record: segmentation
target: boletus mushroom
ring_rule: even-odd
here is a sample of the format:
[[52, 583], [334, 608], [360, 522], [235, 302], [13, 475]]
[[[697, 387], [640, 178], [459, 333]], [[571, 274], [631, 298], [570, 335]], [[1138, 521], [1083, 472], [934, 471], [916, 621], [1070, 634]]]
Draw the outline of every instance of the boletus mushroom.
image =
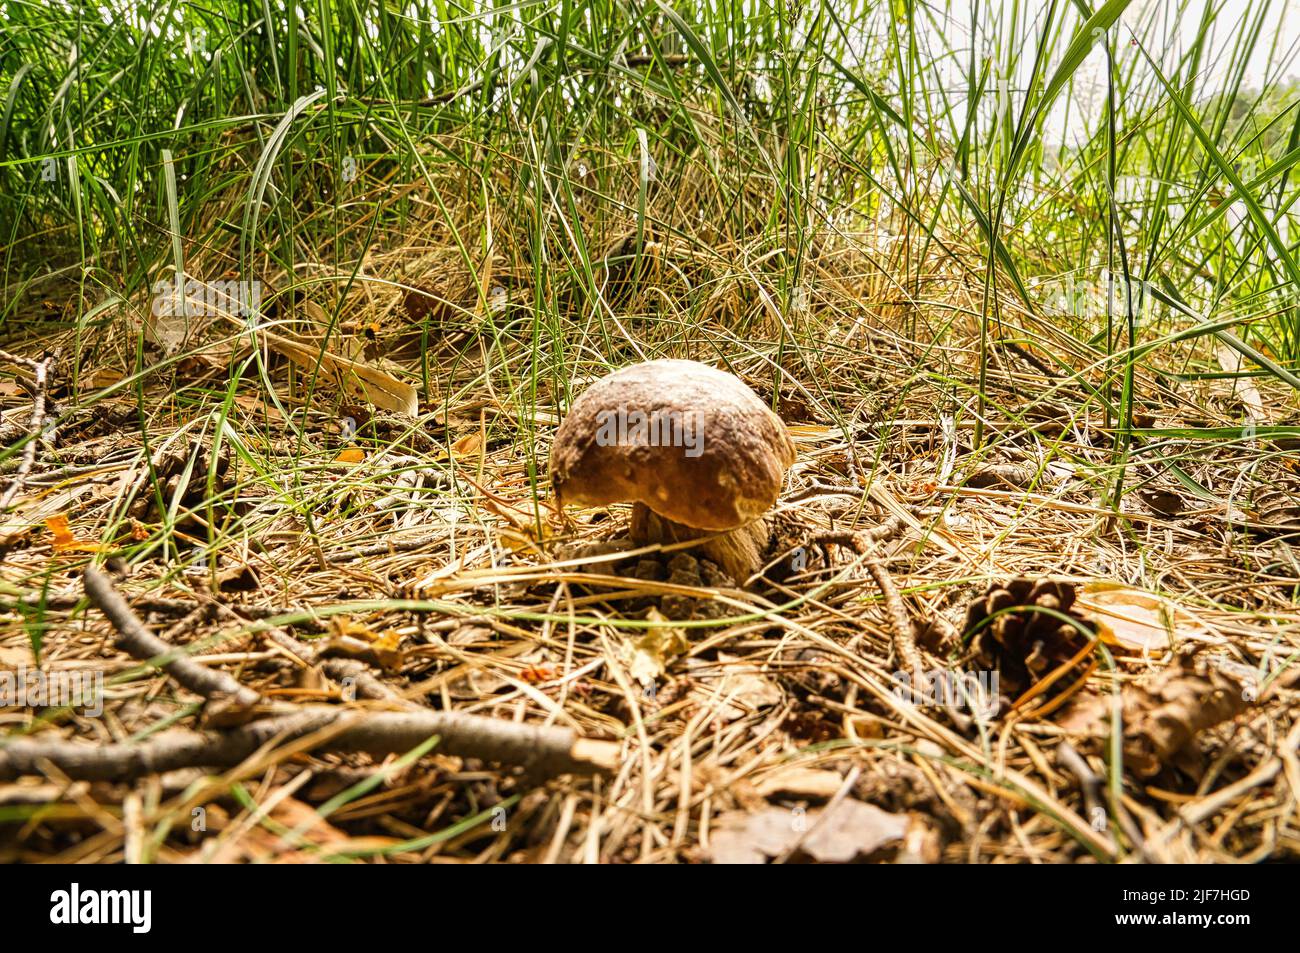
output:
[[635, 364], [600, 379], [578, 397], [556, 434], [550, 457], [551, 477], [560, 505], [601, 506], [621, 502], [633, 503], [629, 536], [636, 545], [702, 540], [696, 549], [741, 584], [761, 566], [772, 530], [764, 516], [778, 498], [786, 469], [795, 461], [796, 451], [783, 423], [746, 384], [731, 374], [694, 361], [663, 359]]

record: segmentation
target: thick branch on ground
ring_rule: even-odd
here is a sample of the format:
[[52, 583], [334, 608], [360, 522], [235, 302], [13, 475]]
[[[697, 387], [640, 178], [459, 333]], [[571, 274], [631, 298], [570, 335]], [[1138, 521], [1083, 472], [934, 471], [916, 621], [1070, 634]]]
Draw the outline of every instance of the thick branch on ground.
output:
[[617, 766], [619, 746], [613, 742], [583, 738], [567, 727], [537, 726], [454, 712], [362, 712], [314, 705], [292, 714], [258, 720], [233, 730], [217, 732], [168, 731], [141, 743], [94, 745], [60, 739], [24, 738], [0, 747], [0, 782], [26, 775], [44, 775], [47, 764], [73, 780], [125, 780], [190, 767], [230, 767], [238, 764], [269, 743], [283, 744], [329, 728], [333, 730], [318, 750], [360, 752], [380, 757], [409, 751], [435, 735], [439, 736], [436, 752], [522, 766], [536, 775], [587, 774], [612, 771]]
[[[142, 743], [94, 746], [66, 740], [22, 739], [0, 748], [0, 780], [43, 772], [48, 764], [74, 780], [124, 779], [189, 767], [226, 767], [240, 763], [266, 744], [281, 744], [331, 728], [322, 750], [364, 752], [378, 756], [409, 751], [433, 735], [440, 736], [439, 752], [522, 766], [539, 775], [609, 771], [617, 764], [618, 744], [579, 737], [572, 729], [530, 726], [481, 716], [421, 710], [398, 712], [360, 712], [318, 705], [287, 714], [264, 718], [225, 732], [170, 731]], [[85, 572], [85, 592], [119, 632], [118, 645], [134, 657], [145, 660], [167, 657], [162, 667], [178, 683], [207, 698], [229, 699], [241, 707], [252, 707], [260, 697], [223, 672], [210, 669], [184, 655], [146, 629], [105, 574], [91, 566]], [[402, 701], [362, 668], [342, 665], [333, 669], [336, 677], [356, 677], [361, 694]], [[310, 665], [316, 661], [315, 653], [275, 629], [271, 639]], [[228, 619], [234, 614], [220, 606], [218, 612]]]

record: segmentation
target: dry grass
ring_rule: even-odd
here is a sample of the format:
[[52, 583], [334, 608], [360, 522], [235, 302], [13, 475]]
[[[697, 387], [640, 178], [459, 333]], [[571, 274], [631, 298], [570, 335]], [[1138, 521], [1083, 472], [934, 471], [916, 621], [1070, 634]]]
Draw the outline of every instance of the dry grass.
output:
[[[466, 263], [432, 213], [371, 244], [387, 250], [343, 267], [350, 234], [290, 277], [266, 265], [265, 313], [279, 328], [427, 388], [416, 420], [373, 409], [260, 344], [260, 360], [223, 318], [196, 327], [177, 356], [137, 340], [149, 302], [131, 301], [94, 340], [33, 330], [8, 348], [29, 356], [61, 352], [51, 393], [60, 428], [41, 448], [4, 529], [2, 663], [31, 664], [33, 633], [46, 671], [102, 670], [107, 679], [104, 717], [9, 707], [0, 712], [4, 733], [54, 733], [90, 743], [139, 739], [165, 726], [197, 724], [199, 700], [113, 648], [110, 626], [82, 602], [78, 568], [89, 558], [124, 556], [130, 576], [120, 585], [153, 630], [277, 700], [385, 708], [387, 701], [347, 701], [339, 681], [285, 652], [270, 631], [320, 643], [390, 638], [362, 658], [387, 687], [419, 705], [572, 729], [623, 745], [614, 775], [536, 783], [507, 768], [431, 753], [409, 763], [279, 748], [211, 777], [193, 769], [119, 784], [46, 776], [0, 785], [0, 857], [29, 860], [298, 860], [656, 862], [701, 860], [730, 813], [768, 807], [817, 809], [834, 790], [912, 818], [908, 838], [883, 856], [947, 862], [1226, 861], [1300, 856], [1296, 697], [1287, 676], [1300, 645], [1299, 570], [1292, 542], [1262, 524], [1286, 508], [1263, 492], [1296, 488], [1294, 456], [1270, 441], [1147, 436], [1126, 461], [1124, 496], [1116, 501], [1114, 435], [1090, 390], [1110, 388], [1106, 364], [1058, 327], [1003, 300], [994, 350], [983, 446], [971, 443], [982, 268], [956, 236], [928, 253], [881, 228], [823, 228], [805, 264], [805, 297], [784, 308], [768, 252], [744, 235], [712, 235], [704, 222], [723, 221], [703, 185], [656, 209], [641, 274], [634, 279], [625, 246], [633, 218], [585, 223], [600, 242], [593, 298], [569, 269], [541, 288], [523, 254], [529, 222], [492, 220], [493, 254]], [[1189, 654], [1198, 665], [1229, 663], [1269, 676], [1261, 699], [1240, 716], [1197, 734], [1194, 757], [1148, 778], [1106, 759], [1105, 721], [1018, 711], [982, 726], [963, 712], [908, 704], [895, 694], [891, 623], [861, 558], [837, 547], [814, 548], [802, 573], [746, 589], [636, 563], [656, 553], [593, 555], [587, 544], [620, 538], [624, 510], [555, 513], [546, 481], [547, 441], [569, 398], [590, 378], [645, 354], [724, 362], [781, 411], [801, 450], [778, 509], [791, 546], [814, 533], [905, 520], [885, 559], [934, 668], [962, 666], [956, 635], [970, 600], [1011, 576], [1123, 583], [1169, 596], [1196, 620], [1195, 634], [1145, 656], [1112, 646], [1074, 698], [1078, 705], [1153, 681]], [[1148, 429], [1240, 427], [1232, 381], [1175, 382], [1140, 369], [1136, 388]], [[648, 694], [632, 669], [636, 639], [679, 628], [688, 643]], [[8, 385], [2, 407], [7, 444], [24, 434], [31, 396]], [[1262, 421], [1284, 422], [1289, 395], [1259, 385]], [[1168, 367], [1213, 359], [1191, 340], [1169, 348]], [[231, 250], [205, 249], [191, 270], [221, 275]], [[1170, 460], [1210, 492], [1201, 499], [1171, 478]], [[53, 536], [45, 521], [66, 515], [72, 538]], [[1108, 803], [1099, 828], [1083, 789]], [[464, 220], [460, 234], [487, 233], [489, 222]], [[538, 296], [563, 323], [535, 317]], [[196, 807], [206, 810], [207, 832], [191, 830]], [[201, 610], [215, 600], [236, 617]]]

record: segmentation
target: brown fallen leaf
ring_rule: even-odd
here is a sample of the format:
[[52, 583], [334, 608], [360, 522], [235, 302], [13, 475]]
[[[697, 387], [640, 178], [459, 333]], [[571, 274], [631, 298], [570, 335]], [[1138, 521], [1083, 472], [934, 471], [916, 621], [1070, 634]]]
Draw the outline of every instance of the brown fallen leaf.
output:
[[418, 414], [418, 393], [415, 387], [378, 368], [342, 357], [307, 343], [301, 342], [290, 337], [259, 329], [258, 333], [273, 349], [303, 367], [314, 371], [317, 367], [345, 393], [364, 400], [380, 408], [413, 417]]
[[1257, 699], [1258, 691], [1253, 679], [1232, 677], [1218, 665], [1202, 665], [1197, 672], [1190, 661], [1185, 662], [1162, 673], [1149, 683], [1132, 686], [1125, 691], [1125, 756], [1139, 774], [1149, 777], [1158, 773], [1167, 762], [1173, 761], [1191, 773], [1197, 773], [1197, 762], [1192, 746], [1198, 735], [1239, 715]]
[[1300, 481], [1293, 475], [1278, 471], [1267, 486], [1261, 486], [1254, 492], [1254, 520], [1244, 527], [1254, 534], [1295, 538], [1300, 532]]
[[760, 864], [794, 850], [795, 856], [821, 863], [844, 863], [869, 857], [885, 847], [903, 840], [909, 826], [909, 817], [893, 814], [850, 797], [829, 808], [809, 811], [771, 807], [753, 813], [733, 812], [722, 816], [711, 839], [710, 860], [716, 864]]
[[400, 647], [401, 634], [395, 630], [375, 632], [363, 623], [354, 621], [345, 615], [337, 615], [330, 618], [331, 637], [321, 648], [320, 655], [337, 655], [369, 662], [391, 671], [398, 671], [405, 662], [405, 654]]
[[[1201, 761], [1195, 742], [1199, 735], [1236, 717], [1254, 704], [1260, 694], [1257, 675], [1252, 669], [1218, 660], [1184, 659], [1149, 679], [1124, 686], [1120, 697], [1125, 763], [1141, 777], [1155, 776], [1169, 763], [1194, 776], [1199, 774]], [[1111, 734], [1114, 700], [1111, 694], [1083, 692], [1055, 719], [1058, 727], [1099, 748]]]
[[[716, 664], [723, 666], [721, 677], [698, 676], [691, 690], [691, 697], [703, 705], [718, 706], [718, 717], [725, 721], [732, 721], [780, 703], [783, 697], [781, 691], [772, 680], [738, 657], [719, 651]], [[716, 665], [701, 661], [692, 667], [716, 672]]]
[[125, 379], [124, 373], [116, 368], [101, 368], [81, 377], [80, 384], [83, 390], [97, 390], [106, 388], [118, 383]]
[[483, 434], [476, 431], [460, 438], [452, 444], [451, 450], [454, 457], [468, 457], [477, 456], [484, 446]]
[[[651, 686], [665, 672], [668, 662], [689, 650], [690, 644], [681, 628], [657, 624], [635, 639], [625, 639], [622, 646], [623, 659], [633, 678], [644, 686]], [[662, 623], [670, 621], [657, 609], [652, 608], [647, 615], [647, 621]]]
[[1213, 637], [1191, 612], [1170, 600], [1151, 592], [1106, 582], [1093, 582], [1085, 586], [1076, 604], [1076, 610], [1095, 626], [1102, 641], [1110, 645], [1133, 652], [1158, 654], [1169, 648], [1173, 640], [1215, 641]]
[[1042, 474], [1037, 466], [1018, 463], [994, 463], [979, 468], [968, 476], [965, 482], [967, 486], [978, 488], [1005, 486], [1015, 489], [1028, 489], [1041, 479]]
[[1161, 488], [1151, 488], [1139, 491], [1139, 495], [1152, 510], [1161, 515], [1173, 517], [1180, 515], [1185, 508], [1185, 501], [1182, 495], [1174, 491]]
[[216, 579], [217, 590], [221, 592], [253, 592], [258, 590], [261, 586], [259, 575], [252, 566], [245, 563], [227, 567], [219, 572]]

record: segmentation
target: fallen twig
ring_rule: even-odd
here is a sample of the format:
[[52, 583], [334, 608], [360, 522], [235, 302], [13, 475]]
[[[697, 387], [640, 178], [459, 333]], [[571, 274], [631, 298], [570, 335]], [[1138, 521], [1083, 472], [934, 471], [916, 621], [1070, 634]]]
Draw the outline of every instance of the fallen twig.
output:
[[218, 732], [166, 731], [144, 742], [92, 745], [63, 739], [23, 738], [0, 748], [0, 782], [26, 775], [44, 775], [48, 764], [73, 780], [123, 780], [190, 767], [227, 767], [238, 764], [265, 745], [280, 745], [328, 728], [335, 729], [321, 750], [362, 752], [377, 756], [408, 752], [436, 734], [439, 738], [438, 752], [524, 766], [535, 775], [586, 774], [612, 771], [618, 762], [618, 743], [584, 738], [565, 727], [529, 725], [455, 712], [355, 712], [332, 706], [309, 706], [291, 714], [260, 719], [231, 730]]
[[871, 530], [851, 532], [828, 532], [816, 534], [812, 541], [819, 544], [833, 544], [850, 548], [865, 558], [865, 565], [881, 593], [890, 622], [894, 645], [904, 669], [916, 680], [924, 671], [925, 665], [917, 645], [915, 629], [899, 592], [882, 560], [876, 553], [877, 544], [898, 535], [906, 525], [900, 517], [896, 516]]
[[1068, 741], [1062, 741], [1056, 751], [1057, 760], [1060, 765], [1070, 771], [1078, 781], [1083, 795], [1087, 818], [1092, 827], [1100, 835], [1107, 836], [1105, 829], [1106, 809], [1104, 805], [1104, 780], [1094, 772], [1084, 759]]
[[[0, 749], [0, 780], [42, 772], [47, 763], [74, 779], [124, 779], [183, 767], [235, 765], [264, 745], [298, 739], [327, 728], [335, 729], [324, 746], [330, 750], [363, 751], [377, 756], [407, 751], [436, 734], [445, 753], [524, 766], [543, 775], [608, 771], [618, 762], [618, 744], [584, 738], [567, 728], [533, 726], [467, 714], [416, 709], [402, 712], [357, 712], [330, 706], [314, 706], [257, 720], [226, 732], [167, 732], [143, 743], [91, 746], [65, 740], [23, 739]], [[199, 664], [148, 631], [104, 573], [89, 565], [84, 574], [86, 593], [119, 632], [118, 645], [134, 657], [146, 660], [166, 658], [161, 667], [180, 684], [210, 699], [226, 698], [245, 711], [260, 701], [260, 696], [227, 674]], [[367, 671], [345, 664], [333, 668], [334, 677], [355, 677], [359, 693], [387, 700], [400, 700]], [[287, 635], [272, 630], [271, 639], [308, 664], [316, 661], [316, 654]], [[218, 606], [218, 613], [230, 619], [231, 611]]]
[[187, 654], [149, 632], [114, 586], [106, 574], [92, 565], [87, 565], [83, 579], [86, 593], [92, 602], [108, 619], [118, 633], [117, 645], [133, 657], [144, 662], [162, 658], [161, 667], [182, 686], [209, 699], [230, 699], [237, 707], [247, 709], [257, 704], [261, 697], [224, 672], [209, 668], [189, 658]]
[[37, 361], [0, 350], [0, 360], [26, 365], [31, 368], [34, 378], [32, 411], [28, 425], [29, 439], [24, 447], [22, 456], [8, 486], [0, 497], [0, 512], [7, 510], [22, 488], [27, 477], [34, 466], [43, 431], [45, 426], [48, 373], [53, 358]]

